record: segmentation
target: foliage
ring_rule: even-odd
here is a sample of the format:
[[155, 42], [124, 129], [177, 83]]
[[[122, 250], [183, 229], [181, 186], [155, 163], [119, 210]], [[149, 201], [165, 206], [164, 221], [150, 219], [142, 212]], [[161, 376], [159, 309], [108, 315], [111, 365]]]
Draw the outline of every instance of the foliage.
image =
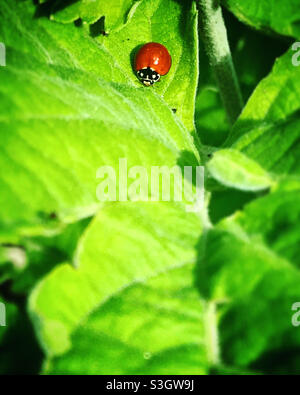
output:
[[[293, 304], [300, 299], [299, 223], [300, 159], [300, 68], [291, 63], [295, 52], [290, 45], [300, 37], [299, 0], [223, 0], [223, 11], [234, 61], [246, 104], [237, 122], [230, 129], [219, 95], [219, 91], [198, 33], [198, 13], [195, 1], [165, 0], [63, 1], [2, 0], [0, 4], [0, 41], [6, 44], [7, 67], [0, 67], [0, 191], [0, 301], [7, 305], [7, 327], [0, 327], [0, 373], [139, 374], [220, 374], [299, 373], [300, 331], [291, 324]], [[206, 174], [206, 202], [200, 213], [187, 212], [183, 202], [98, 202], [96, 170], [103, 165], [117, 167], [120, 158], [126, 158], [129, 166], [144, 166], [149, 172], [151, 166], [204, 165]], [[133, 69], [133, 57], [142, 44], [151, 41], [162, 42], [172, 54], [172, 69], [159, 84], [148, 89], [139, 84]], [[17, 345], [24, 342], [21, 352]]]

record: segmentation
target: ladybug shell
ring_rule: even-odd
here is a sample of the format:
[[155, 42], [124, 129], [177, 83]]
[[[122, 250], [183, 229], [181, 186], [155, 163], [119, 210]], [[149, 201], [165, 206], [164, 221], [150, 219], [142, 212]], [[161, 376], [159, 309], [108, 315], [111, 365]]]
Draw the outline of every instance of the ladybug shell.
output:
[[151, 42], [146, 44], [140, 49], [136, 55], [135, 62], [135, 66], [136, 72], [144, 68], [149, 67], [151, 68], [161, 75], [165, 75], [169, 72], [172, 62], [171, 57], [166, 47], [158, 43]]

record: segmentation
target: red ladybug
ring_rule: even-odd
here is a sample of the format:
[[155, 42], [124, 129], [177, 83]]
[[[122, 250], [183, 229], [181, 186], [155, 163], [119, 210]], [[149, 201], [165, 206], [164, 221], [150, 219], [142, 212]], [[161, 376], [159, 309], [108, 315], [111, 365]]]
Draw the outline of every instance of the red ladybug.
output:
[[169, 71], [171, 67], [172, 60], [170, 55], [166, 47], [158, 43], [151, 42], [146, 44], [140, 49], [136, 55], [135, 62], [135, 68], [138, 77], [141, 82], [146, 86], [151, 86], [156, 82], [160, 80], [160, 75], [166, 75]]

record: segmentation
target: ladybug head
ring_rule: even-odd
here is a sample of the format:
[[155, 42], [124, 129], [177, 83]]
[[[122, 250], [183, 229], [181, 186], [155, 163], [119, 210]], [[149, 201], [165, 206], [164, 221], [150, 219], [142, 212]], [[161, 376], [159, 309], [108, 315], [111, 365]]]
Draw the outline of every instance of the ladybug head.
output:
[[150, 86], [154, 84], [156, 82], [160, 80], [160, 74], [158, 73], [153, 69], [149, 67], [146, 67], [142, 69], [137, 71], [137, 75], [140, 81], [146, 86]]

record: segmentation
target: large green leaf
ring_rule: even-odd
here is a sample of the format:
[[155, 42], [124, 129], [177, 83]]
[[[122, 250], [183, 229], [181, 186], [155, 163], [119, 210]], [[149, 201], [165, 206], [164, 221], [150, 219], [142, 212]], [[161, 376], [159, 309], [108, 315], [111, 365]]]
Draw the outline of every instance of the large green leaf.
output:
[[80, 324], [72, 336], [72, 349], [67, 353], [51, 360], [47, 368], [47, 373], [58, 374], [199, 374], [207, 373], [208, 363], [205, 341], [205, 330], [203, 318], [204, 312], [204, 307], [193, 284], [193, 264], [187, 264], [182, 267], [172, 269], [160, 274], [144, 283], [134, 284], [124, 289], [99, 307], [85, 318]]
[[[7, 67], [0, 69], [1, 78], [0, 95], [0, 123], [2, 132], [0, 160], [1, 172], [0, 183], [1, 193], [0, 204], [6, 209], [1, 212], [1, 231], [5, 239], [9, 231], [19, 227], [28, 232], [24, 225], [42, 225], [49, 222], [53, 212], [60, 220], [71, 221], [97, 212], [99, 204], [96, 198], [96, 169], [103, 165], [110, 165], [117, 169], [119, 158], [128, 158], [128, 166], [142, 165], [148, 169], [154, 165], [175, 165], [185, 151], [197, 157], [197, 153], [189, 133], [193, 130], [194, 99], [197, 81], [197, 50], [196, 13], [190, 2], [183, 5], [172, 1], [146, 0], [139, 2], [127, 24], [116, 33], [112, 33], [109, 37], [92, 38], [87, 28], [54, 23], [43, 17], [33, 20], [34, 8], [31, 1], [5, 1], [0, 4], [0, 38], [7, 46]], [[168, 47], [173, 57], [173, 66], [171, 71], [156, 88], [146, 89], [138, 81], [132, 70], [132, 54], [138, 45], [151, 40], [160, 41]], [[172, 107], [177, 109], [176, 115], [171, 112]]]
[[262, 29], [268, 31], [272, 30], [277, 33], [290, 36], [300, 37], [300, 13], [299, 0], [222, 0], [224, 5], [238, 17], [242, 21], [251, 25], [258, 29]]
[[51, 18], [57, 22], [68, 23], [72, 22], [80, 18], [85, 22], [91, 24], [97, 22], [101, 17], [105, 17], [105, 28], [106, 32], [118, 27], [125, 23], [125, 20], [131, 8], [136, 0], [115, 0], [108, 2], [104, 0], [78, 0], [68, 4], [65, 0], [57, 0], [51, 11]]
[[[105, 207], [90, 225], [80, 243], [76, 260], [78, 268], [73, 268], [67, 264], [57, 268], [40, 283], [31, 295], [29, 308], [41, 341], [49, 356], [69, 352], [57, 360], [54, 369], [78, 372], [101, 373], [111, 371], [124, 373], [151, 370], [161, 372], [174, 368], [174, 358], [183, 354], [188, 360], [178, 367], [178, 372], [198, 372], [204, 369], [204, 344], [202, 303], [194, 287], [193, 274], [197, 242], [206, 220], [194, 214], [187, 214], [183, 206], [167, 203], [117, 203]], [[90, 356], [91, 366], [87, 367], [80, 356], [87, 347], [91, 348]], [[195, 344], [198, 355], [192, 356], [191, 344]], [[150, 353], [154, 358], [145, 362], [144, 353]], [[157, 357], [161, 354], [164, 361]], [[110, 360], [115, 354], [115, 361]], [[82, 324], [83, 318], [87, 324]]]
[[257, 162], [265, 169], [278, 174], [300, 174], [299, 149], [300, 125], [299, 110], [300, 112], [300, 88], [299, 83], [300, 71], [300, 67], [295, 67], [291, 61], [294, 53], [291, 49], [282, 57], [277, 61], [271, 74], [262, 81], [254, 92], [246, 106], [241, 116], [234, 127], [226, 145], [242, 151], [246, 155]]
[[223, 352], [223, 360], [232, 366], [247, 366], [264, 353], [280, 349], [296, 348], [300, 346], [300, 334], [298, 329], [292, 326], [292, 307], [294, 303], [299, 301], [300, 295], [299, 284], [300, 279], [299, 264], [299, 239], [300, 231], [299, 227], [300, 219], [299, 198], [300, 186], [299, 181], [290, 180], [284, 183], [273, 193], [251, 203], [243, 211], [230, 218], [226, 219], [208, 233], [204, 260], [205, 264], [200, 267], [199, 285], [203, 296], [220, 304], [220, 339]]

